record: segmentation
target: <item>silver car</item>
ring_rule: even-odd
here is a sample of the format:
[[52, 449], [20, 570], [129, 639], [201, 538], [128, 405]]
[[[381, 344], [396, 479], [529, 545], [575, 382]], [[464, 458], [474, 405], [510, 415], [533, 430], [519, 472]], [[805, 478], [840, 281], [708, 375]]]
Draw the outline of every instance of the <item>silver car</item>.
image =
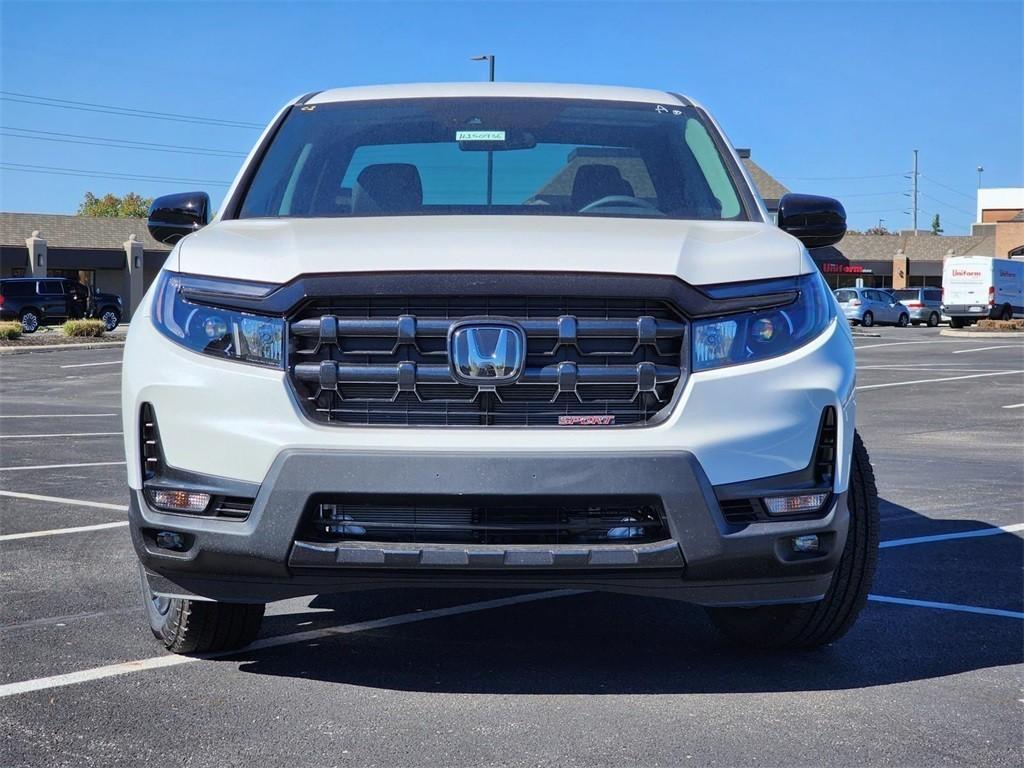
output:
[[936, 327], [941, 321], [942, 288], [937, 287], [916, 287], [907, 289], [893, 290], [893, 295], [910, 310], [910, 321], [915, 326], [925, 323], [930, 327]]
[[904, 305], [890, 292], [880, 289], [851, 287], [834, 290], [834, 294], [847, 319], [854, 324], [870, 327], [876, 324], [890, 324], [903, 327], [908, 325], [911, 317], [909, 308]]

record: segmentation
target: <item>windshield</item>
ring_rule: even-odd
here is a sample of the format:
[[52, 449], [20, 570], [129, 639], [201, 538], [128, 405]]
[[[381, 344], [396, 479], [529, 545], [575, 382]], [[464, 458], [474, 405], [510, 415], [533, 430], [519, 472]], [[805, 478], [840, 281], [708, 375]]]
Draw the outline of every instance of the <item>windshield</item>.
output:
[[618, 216], [716, 220], [747, 220], [748, 216], [713, 131], [696, 108], [640, 103], [555, 99], [457, 98], [347, 102], [292, 107], [266, 151], [238, 209], [238, 217], [338, 217], [391, 215], [512, 214]]

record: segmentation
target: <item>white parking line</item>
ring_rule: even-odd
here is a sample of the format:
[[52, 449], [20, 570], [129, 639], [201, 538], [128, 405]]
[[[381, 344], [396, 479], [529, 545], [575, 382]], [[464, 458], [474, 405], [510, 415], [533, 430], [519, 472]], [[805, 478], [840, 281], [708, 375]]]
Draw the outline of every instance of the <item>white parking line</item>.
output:
[[1024, 373], [1024, 369], [1014, 371], [999, 371], [988, 373], [983, 373], [960, 376], [900, 382], [895, 382], [862, 386], [855, 387], [857, 391], [913, 385], [927, 383], [931, 383], [987, 377], [1020, 374]]
[[126, 461], [111, 461], [107, 462], [95, 462], [62, 464], [38, 465], [7, 467], [0, 467], [0, 472], [15, 471], [40, 470], [48, 469], [67, 468], [105, 466], [125, 465]]
[[63, 369], [84, 367], [88, 367], [110, 365], [121, 364], [123, 361], [119, 359], [114, 361], [98, 362], [78, 364], [61, 365], [60, 368]]
[[128, 507], [123, 505], [58, 497], [28, 493], [0, 490], [0, 496], [30, 500], [50, 502], [76, 506], [80, 506], [118, 511], [127, 511]]
[[974, 339], [952, 340], [940, 339], [942, 340], [918, 341], [908, 341], [867, 344], [854, 347], [858, 350], [913, 344], [926, 344], [945, 343], [949, 344], [964, 343], [979, 343]]
[[122, 432], [92, 432], [88, 433], [60, 433], [38, 434], [12, 435], [0, 435], [0, 440], [37, 438], [66, 438], [83, 437], [116, 436], [122, 435]]
[[259, 640], [240, 651], [190, 656], [165, 655], [89, 669], [66, 674], [0, 685], [0, 698], [41, 690], [49, 689], [136, 672], [186, 664], [207, 659], [219, 658], [313, 640], [419, 622], [437, 618], [459, 615], [512, 605], [580, 594], [581, 590], [555, 590], [465, 604], [451, 607], [405, 614], [374, 620], [333, 627], [329, 627]]
[[1007, 409], [1013, 409], [1020, 408], [1024, 407], [1024, 403], [1018, 403], [1020, 404], [1015, 404], [1002, 406], [1002, 408]]
[[12, 534], [0, 535], [0, 542], [57, 535], [95, 531], [128, 526], [127, 520], [107, 523], [41, 531], [35, 531]]
[[961, 354], [965, 353], [1012, 348], [1024, 349], [1024, 346], [1015, 344], [1011, 345], [1004, 345], [975, 348], [952, 351], [952, 354]]
[[111, 417], [120, 415], [116, 413], [94, 413], [92, 414], [40, 414], [18, 415], [12, 415], [6, 414], [0, 415], [0, 418], [15, 419], [46, 418], [81, 418], [104, 417]]
[[12, 624], [0, 625], [0, 636], [10, 633], [40, 628], [56, 627], [61, 628], [70, 623], [109, 616], [128, 614], [140, 614], [143, 609], [140, 604], [132, 607], [100, 611], [96, 611], [74, 614], [29, 620]]
[[871, 594], [867, 597], [869, 601], [909, 606], [987, 615], [1024, 620], [1024, 612], [988, 608], [966, 605], [936, 602], [878, 595]]
[[996, 535], [1024, 530], [1024, 524], [1015, 524], [1013, 525], [993, 527], [955, 533], [931, 535], [898, 539], [880, 542], [879, 548], [886, 548], [950, 540], [980, 537]]

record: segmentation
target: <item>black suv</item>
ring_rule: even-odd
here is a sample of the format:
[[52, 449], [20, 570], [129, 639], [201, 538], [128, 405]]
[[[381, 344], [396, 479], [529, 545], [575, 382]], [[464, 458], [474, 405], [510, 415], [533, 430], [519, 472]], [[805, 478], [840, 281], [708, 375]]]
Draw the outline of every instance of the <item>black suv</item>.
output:
[[20, 320], [24, 333], [32, 333], [41, 325], [57, 324], [69, 319], [96, 318], [103, 320], [108, 331], [117, 327], [122, 316], [123, 306], [121, 296], [93, 291], [83, 283], [65, 278], [47, 278], [9, 278], [0, 280], [0, 320]]

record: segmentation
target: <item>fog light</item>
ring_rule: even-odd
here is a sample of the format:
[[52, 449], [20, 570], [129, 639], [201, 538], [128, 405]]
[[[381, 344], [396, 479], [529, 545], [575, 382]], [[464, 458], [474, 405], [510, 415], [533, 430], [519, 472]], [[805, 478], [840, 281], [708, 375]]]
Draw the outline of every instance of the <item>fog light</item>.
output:
[[814, 512], [820, 509], [828, 497], [828, 492], [810, 494], [775, 497], [768, 497], [763, 500], [769, 515], [790, 515]]
[[185, 549], [185, 540], [181, 533], [166, 531], [162, 531], [155, 534], [155, 541], [158, 547], [176, 551], [181, 551]]
[[150, 501], [157, 508], [168, 511], [192, 513], [202, 513], [207, 507], [212, 497], [207, 493], [177, 490], [151, 490], [149, 494]]
[[800, 553], [805, 553], [818, 552], [820, 547], [819, 537], [816, 535], [803, 535], [792, 538], [793, 551]]

